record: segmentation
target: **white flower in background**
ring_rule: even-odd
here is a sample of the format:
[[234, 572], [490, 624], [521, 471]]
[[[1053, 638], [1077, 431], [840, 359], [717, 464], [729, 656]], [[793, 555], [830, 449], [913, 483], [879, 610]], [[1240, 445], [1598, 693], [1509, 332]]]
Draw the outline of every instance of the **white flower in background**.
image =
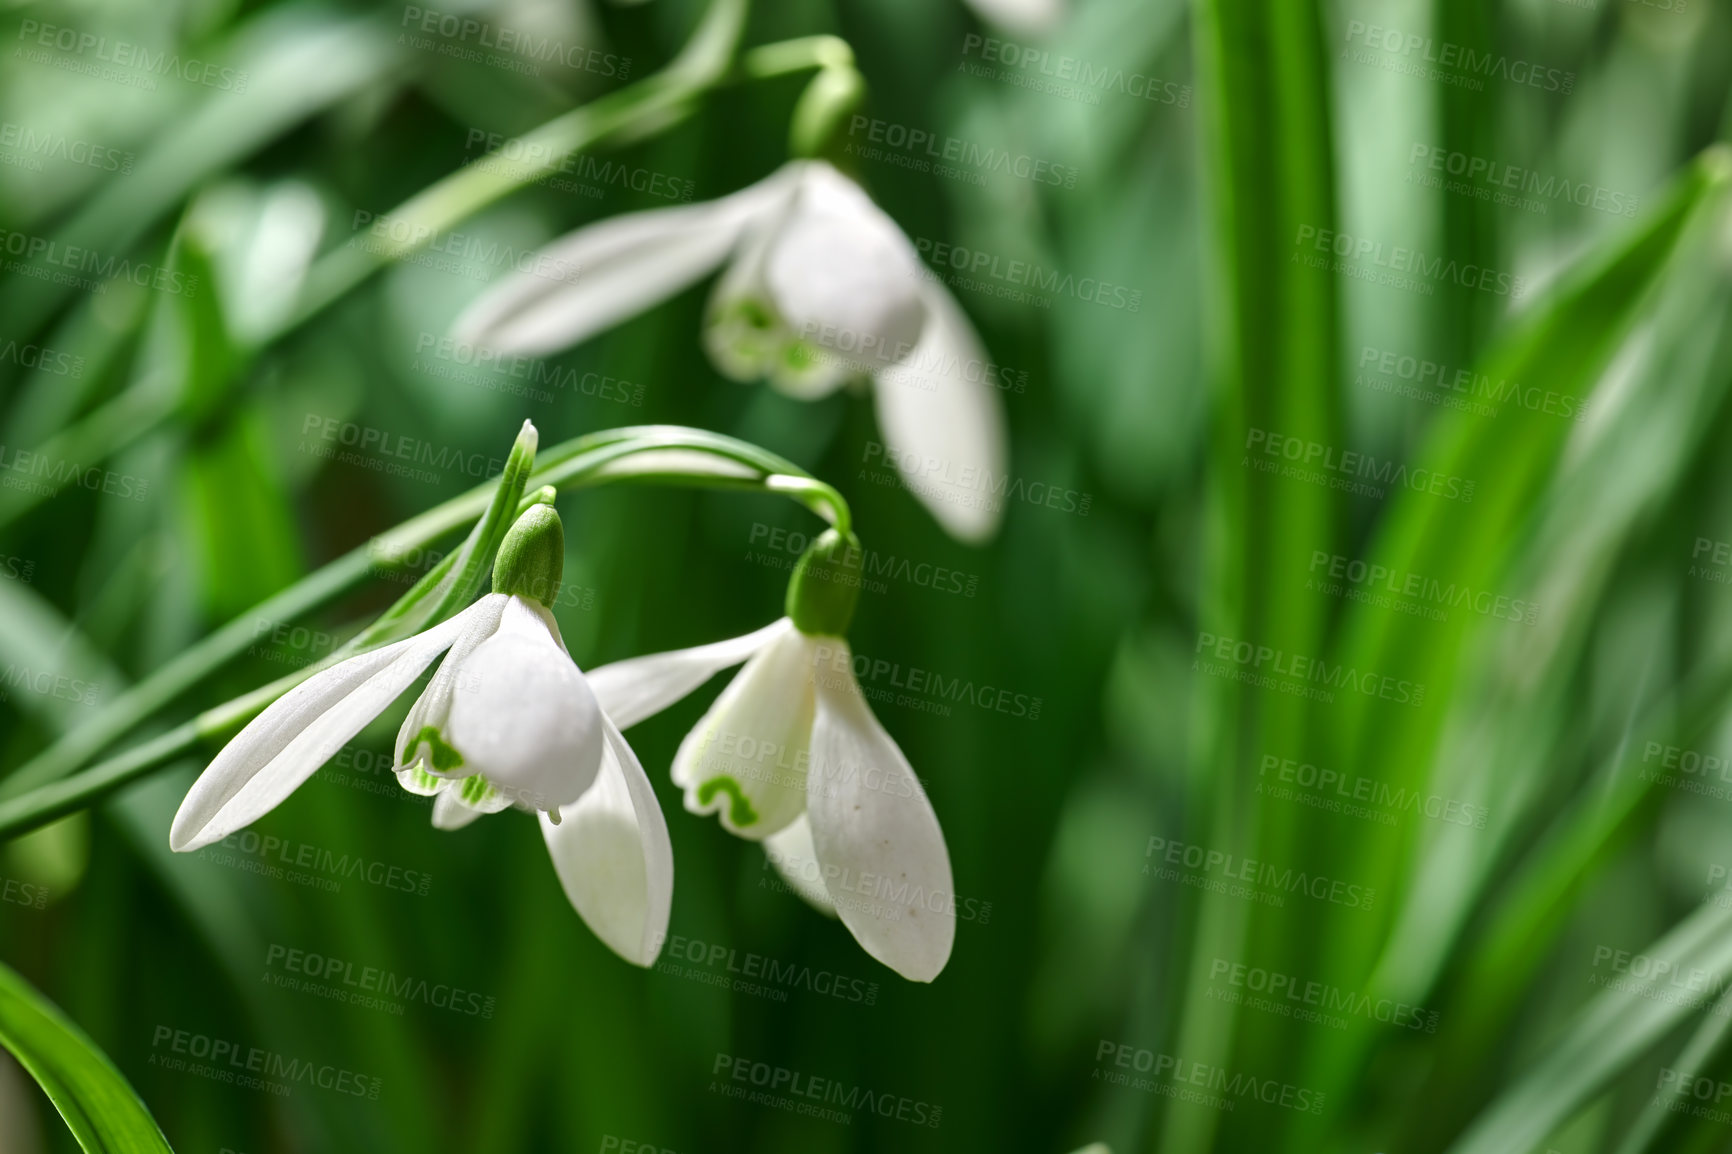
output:
[[967, 0], [968, 5], [985, 21], [1015, 33], [1035, 36], [1047, 34], [1060, 23], [1064, 15], [1064, 0]]
[[[819, 580], [815, 597], [830, 596], [828, 607], [800, 597], [801, 573], [790, 586], [789, 615], [749, 635], [704, 646], [628, 659], [592, 670], [590, 682], [605, 712], [625, 729], [670, 706], [726, 667], [746, 663], [679, 747], [671, 771], [691, 813], [717, 815], [725, 829], [744, 838], [762, 841], [769, 857], [793, 888], [823, 912], [835, 914], [871, 955], [912, 981], [933, 981], [949, 959], [955, 932], [955, 899], [947, 848], [935, 813], [908, 761], [871, 712], [854, 677], [851, 650], [839, 634], [852, 610], [852, 594], [841, 614], [833, 610], [839, 599]], [[841, 540], [832, 530], [813, 549], [821, 552]]]
[[319, 672], [274, 702], [227, 744], [187, 793], [171, 827], [170, 846], [179, 853], [197, 850], [249, 825], [277, 806], [400, 696], [442, 652], [447, 656], [409, 713], [397, 739], [398, 779], [413, 792], [436, 795], [433, 824], [449, 830], [514, 804], [537, 813], [560, 881], [574, 907], [599, 938], [628, 961], [648, 966], [659, 952], [671, 904], [673, 860], [665, 821], [638, 759], [565, 649], [556, 622], [543, 602], [557, 591], [565, 546], [558, 516], [549, 505], [535, 505], [520, 518], [500, 546], [494, 590], [454, 617], [411, 638], [348, 659]]
[[873, 377], [878, 421], [892, 461], [945, 530], [966, 541], [982, 541], [996, 532], [1000, 510], [989, 494], [1004, 470], [1005, 436], [992, 365], [964, 314], [946, 290], [926, 273], [910, 241], [856, 183], [822, 161], [793, 161], [757, 184], [715, 201], [622, 215], [587, 226], [551, 244], [542, 254], [581, 271], [568, 282], [515, 272], [487, 290], [457, 321], [457, 338], [509, 352], [542, 355], [573, 345], [673, 295], [728, 262], [710, 300], [704, 345], [719, 370], [739, 380], [765, 380], [801, 399], [824, 396], [851, 380]]

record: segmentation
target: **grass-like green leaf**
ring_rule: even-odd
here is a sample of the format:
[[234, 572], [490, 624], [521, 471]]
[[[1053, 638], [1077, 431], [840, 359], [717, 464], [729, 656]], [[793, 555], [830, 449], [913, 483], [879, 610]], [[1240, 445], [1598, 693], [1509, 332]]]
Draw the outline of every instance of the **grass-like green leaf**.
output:
[[0, 1040], [47, 1094], [82, 1147], [88, 1154], [172, 1154], [172, 1149], [142, 1101], [110, 1059], [66, 1016], [8, 967], [0, 963]]

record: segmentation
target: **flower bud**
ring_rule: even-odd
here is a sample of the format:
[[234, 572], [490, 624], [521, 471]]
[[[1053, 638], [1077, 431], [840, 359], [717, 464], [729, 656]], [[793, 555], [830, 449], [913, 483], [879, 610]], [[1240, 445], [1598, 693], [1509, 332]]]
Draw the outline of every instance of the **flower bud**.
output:
[[562, 579], [565, 550], [562, 521], [552, 504], [535, 504], [517, 519], [500, 545], [494, 567], [493, 592], [531, 599], [552, 610]]
[[785, 606], [787, 614], [801, 632], [809, 635], [844, 636], [856, 607], [864, 563], [860, 542], [851, 532], [845, 535], [832, 528], [819, 535], [799, 559], [790, 580]]

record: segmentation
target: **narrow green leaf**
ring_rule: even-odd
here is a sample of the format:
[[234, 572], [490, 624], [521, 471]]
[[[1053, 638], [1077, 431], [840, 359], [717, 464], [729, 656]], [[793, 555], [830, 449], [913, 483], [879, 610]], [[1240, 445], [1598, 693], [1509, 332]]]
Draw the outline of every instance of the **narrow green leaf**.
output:
[[0, 1039], [48, 1095], [82, 1148], [90, 1154], [172, 1154], [172, 1149], [142, 1101], [113, 1063], [78, 1027], [11, 969], [0, 963]]

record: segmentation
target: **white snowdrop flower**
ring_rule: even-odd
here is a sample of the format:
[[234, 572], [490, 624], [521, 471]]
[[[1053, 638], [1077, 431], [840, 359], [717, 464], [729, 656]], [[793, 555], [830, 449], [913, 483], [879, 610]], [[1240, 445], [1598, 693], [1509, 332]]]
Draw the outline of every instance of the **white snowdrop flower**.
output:
[[996, 371], [959, 305], [924, 269], [910, 240], [856, 183], [822, 160], [790, 162], [762, 181], [718, 200], [620, 215], [583, 228], [549, 245], [540, 256], [580, 270], [574, 278], [556, 282], [532, 273], [514, 272], [486, 291], [457, 321], [457, 338], [507, 352], [541, 355], [573, 345], [675, 294], [726, 263], [708, 307], [704, 344], [718, 370], [741, 381], [763, 380], [802, 399], [823, 396], [851, 381], [872, 377], [878, 418], [890, 460], [944, 528], [959, 539], [982, 542], [997, 530], [1001, 504], [987, 498], [1005, 466], [1004, 418], [994, 384]]
[[842, 636], [858, 590], [838, 577], [858, 570], [858, 543], [831, 530], [802, 559], [790, 587], [787, 616], [749, 635], [704, 646], [634, 658], [593, 669], [590, 681], [606, 713], [627, 728], [685, 697], [717, 672], [744, 661], [744, 666], [680, 745], [671, 772], [691, 812], [716, 815], [728, 832], [764, 843], [767, 854], [793, 888], [820, 909], [838, 916], [869, 954], [911, 980], [932, 981], [948, 961], [955, 932], [955, 899], [947, 848], [933, 808], [905, 756], [873, 715], [855, 679], [850, 649]]
[[220, 840], [270, 812], [400, 696], [441, 653], [446, 657], [408, 715], [397, 739], [397, 777], [412, 792], [435, 795], [433, 822], [441, 828], [456, 829], [480, 815], [513, 806], [537, 812], [557, 874], [570, 901], [598, 937], [628, 961], [648, 966], [659, 952], [671, 907], [672, 854], [665, 821], [641, 765], [566, 649], [548, 605], [559, 587], [564, 551], [562, 526], [552, 507], [541, 503], [524, 513], [503, 540], [494, 572], [494, 590], [454, 617], [414, 637], [348, 659], [316, 674], [274, 702], [229, 742], [190, 789], [171, 826], [171, 848], [187, 853]]

